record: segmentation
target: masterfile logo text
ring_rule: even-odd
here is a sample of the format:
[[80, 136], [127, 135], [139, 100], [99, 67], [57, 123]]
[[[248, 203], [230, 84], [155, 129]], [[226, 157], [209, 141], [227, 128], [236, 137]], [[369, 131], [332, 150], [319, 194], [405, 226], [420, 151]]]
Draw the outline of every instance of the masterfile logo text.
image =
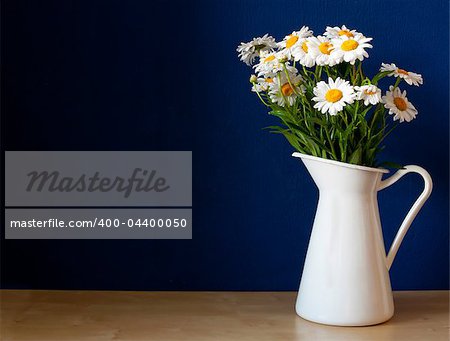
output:
[[133, 206], [160, 207], [192, 207], [192, 153], [188, 151], [105, 151], [99, 152], [95, 151], [32, 151], [7, 151], [5, 155], [5, 198], [6, 206], [32, 207], [36, 206]]
[[40, 171], [33, 171], [27, 174], [29, 177], [29, 182], [26, 188], [27, 192], [35, 191], [40, 192], [44, 191], [57, 192], [93, 192], [97, 191], [102, 192], [106, 192], [117, 191], [123, 193], [124, 197], [128, 198], [132, 192], [148, 192], [152, 191], [159, 192], [163, 192], [171, 188], [167, 183], [166, 178], [162, 176], [158, 176], [156, 170], [147, 170], [139, 168], [135, 168], [130, 177], [126, 178], [118, 176], [114, 177], [102, 176], [100, 172], [96, 172], [91, 175], [83, 173], [78, 177], [65, 176], [58, 171]]

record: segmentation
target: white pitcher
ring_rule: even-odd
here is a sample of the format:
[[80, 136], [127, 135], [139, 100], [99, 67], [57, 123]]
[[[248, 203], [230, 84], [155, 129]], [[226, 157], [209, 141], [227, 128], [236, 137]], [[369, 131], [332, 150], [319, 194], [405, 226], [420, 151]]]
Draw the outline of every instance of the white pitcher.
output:
[[[419, 166], [407, 166], [385, 180], [381, 180], [382, 176], [388, 170], [354, 165], [315, 157], [294, 152], [293, 156], [301, 158], [319, 189], [319, 199], [297, 299], [296, 313], [303, 318], [315, 322], [332, 325], [347, 326], [361, 326], [377, 324], [389, 320], [393, 315], [394, 311], [392, 291], [388, 272], [400, 245], [413, 220], [432, 191], [432, 181], [428, 172]], [[425, 188], [407, 215], [400, 228], [386, 258], [377, 202], [377, 192], [389, 186], [409, 172], [419, 173], [424, 178]]]

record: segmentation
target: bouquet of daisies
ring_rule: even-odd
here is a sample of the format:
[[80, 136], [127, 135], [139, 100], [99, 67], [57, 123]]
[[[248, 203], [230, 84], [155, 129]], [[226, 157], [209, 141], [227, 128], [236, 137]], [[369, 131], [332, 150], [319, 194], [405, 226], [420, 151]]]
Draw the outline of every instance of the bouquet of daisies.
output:
[[[268, 127], [273, 132], [282, 134], [296, 150], [302, 153], [333, 160], [372, 167], [383, 165], [377, 159], [377, 154], [384, 148], [382, 143], [398, 124], [405, 121], [409, 122], [417, 116], [417, 110], [399, 87], [401, 81], [417, 86], [423, 83], [422, 75], [399, 68], [394, 64], [382, 64], [379, 72], [370, 78], [363, 72], [362, 61], [368, 57], [367, 49], [372, 48], [371, 39], [354, 30], [348, 29], [345, 25], [341, 27], [328, 27], [322, 36], [314, 36], [312, 31], [305, 26], [289, 35], [280, 42], [276, 42], [274, 38], [266, 34], [247, 43], [241, 43], [237, 49], [241, 60], [254, 68], [254, 74], [250, 78], [252, 88], [264, 105], [270, 108], [270, 114], [279, 118], [280, 125]], [[394, 76], [396, 80], [383, 95], [378, 85], [379, 79]], [[393, 120], [387, 120], [388, 115], [393, 115]]]

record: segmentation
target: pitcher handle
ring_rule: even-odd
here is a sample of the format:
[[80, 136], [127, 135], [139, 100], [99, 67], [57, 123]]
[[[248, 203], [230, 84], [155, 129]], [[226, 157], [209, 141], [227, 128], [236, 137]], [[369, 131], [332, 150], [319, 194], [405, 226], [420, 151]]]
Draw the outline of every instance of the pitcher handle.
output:
[[388, 187], [396, 182], [407, 173], [417, 173], [421, 175], [424, 180], [424, 189], [409, 211], [402, 223], [397, 233], [391, 246], [386, 259], [386, 263], [388, 270], [390, 269], [401, 243], [407, 232], [411, 224], [424, 204], [431, 194], [433, 185], [430, 174], [424, 168], [414, 165], [407, 165], [385, 180], [381, 180], [378, 190], [381, 190]]

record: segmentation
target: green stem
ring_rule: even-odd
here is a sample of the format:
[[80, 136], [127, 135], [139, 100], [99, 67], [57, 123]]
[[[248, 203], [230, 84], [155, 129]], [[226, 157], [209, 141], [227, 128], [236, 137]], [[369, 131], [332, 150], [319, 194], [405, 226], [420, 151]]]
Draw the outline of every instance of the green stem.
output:
[[355, 64], [353, 64], [351, 70], [352, 71], [351, 74], [352, 85], [355, 85], [356, 81], [356, 68]]
[[403, 78], [398, 77], [396, 80], [395, 84], [394, 85], [394, 90], [397, 88], [402, 79]]
[[358, 70], [359, 68], [359, 73], [361, 77], [361, 81], [364, 80], [365, 77], [364, 76], [362, 69], [362, 63], [363, 62], [359, 61]]
[[379, 80], [383, 78], [384, 78], [392, 72], [390, 71], [384, 71], [377, 73], [372, 79], [370, 84], [377, 85]]
[[279, 86], [279, 90], [280, 94], [282, 97], [283, 98], [286, 110], [289, 113], [287, 114], [291, 114], [290, 109], [289, 111], [290, 107], [289, 102], [287, 100], [283, 92], [282, 91], [281, 76], [279, 72], [277, 75]]
[[291, 82], [291, 80], [289, 74], [289, 73], [285, 64], [284, 62], [283, 64], [284, 72], [285, 72], [288, 82], [290, 86], [296, 95], [300, 96], [300, 93], [297, 92], [296, 87], [295, 88]]
[[398, 128], [396, 127], [400, 124], [398, 123], [399, 122], [395, 123], [393, 127], [385, 134], [384, 134], [382, 138], [380, 139], [379, 143], [380, 145], [382, 141], [389, 135], [390, 135], [395, 128]]
[[265, 106], [270, 107], [270, 105], [265, 102], [264, 99], [263, 99], [258, 91], [255, 91], [257, 95], [261, 101]]
[[330, 144], [332, 155], [335, 160], [337, 160], [337, 156], [335, 151], [334, 144], [330, 136], [328, 129], [325, 129], [326, 135], [328, 140]]

